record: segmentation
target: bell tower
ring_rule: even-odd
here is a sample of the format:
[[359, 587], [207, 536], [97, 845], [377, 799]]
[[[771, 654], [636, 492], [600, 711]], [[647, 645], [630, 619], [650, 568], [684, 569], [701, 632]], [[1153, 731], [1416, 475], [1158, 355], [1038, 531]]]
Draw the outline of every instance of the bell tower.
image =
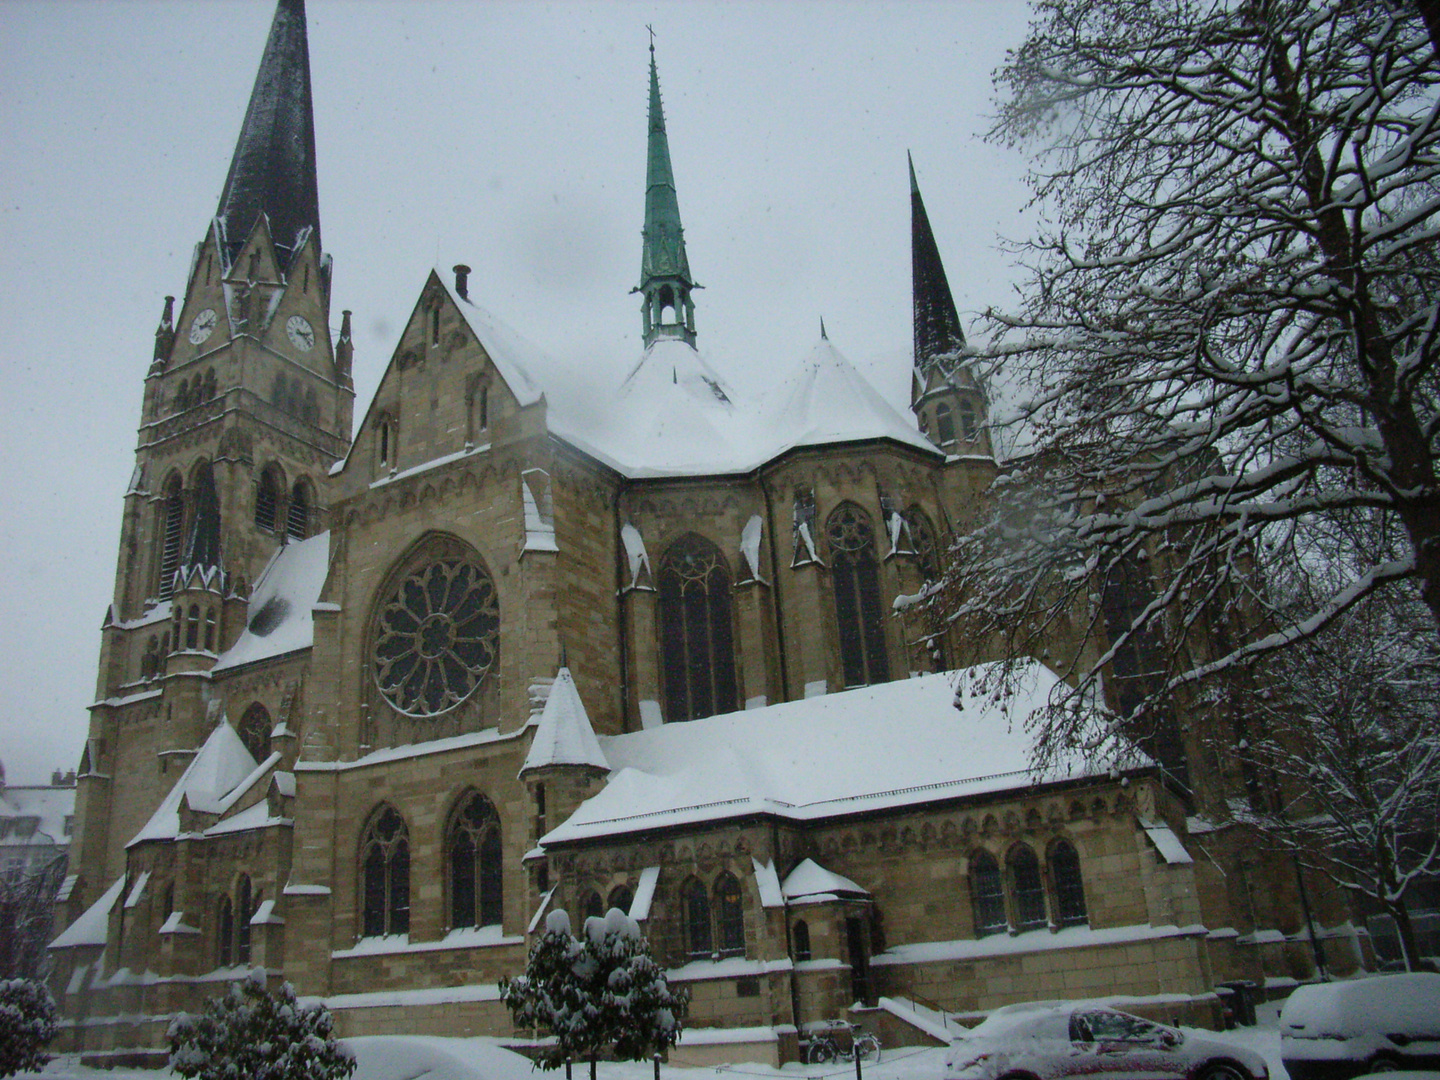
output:
[[331, 328], [331, 262], [322, 249], [306, 18], [303, 0], [279, 0], [215, 216], [197, 245], [182, 298], [165, 297], [145, 382], [135, 465], [125, 498], [114, 599], [103, 625], [97, 692], [80, 776], [77, 852], [90, 882], [112, 879], [134, 822], [149, 814], [219, 717], [209, 693], [209, 670], [246, 625], [249, 589], [280, 548], [324, 530], [328, 470], [347, 451], [354, 408], [348, 311], [336, 335]]
[[912, 225], [912, 283], [914, 322], [914, 349], [911, 408], [916, 414], [922, 431], [940, 448], [950, 454], [991, 453], [989, 438], [985, 425], [987, 405], [985, 391], [964, 359], [965, 341], [949, 285], [917, 183], [913, 162], [907, 153], [911, 191]]

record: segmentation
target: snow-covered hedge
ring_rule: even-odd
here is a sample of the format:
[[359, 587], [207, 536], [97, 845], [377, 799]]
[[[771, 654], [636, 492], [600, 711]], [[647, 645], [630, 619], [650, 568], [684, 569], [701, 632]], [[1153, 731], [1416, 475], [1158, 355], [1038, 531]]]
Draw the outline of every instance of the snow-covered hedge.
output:
[[10, 1076], [23, 1070], [39, 1071], [47, 1060], [46, 1048], [56, 1033], [57, 1016], [55, 1003], [44, 984], [34, 979], [0, 980], [0, 1077]]
[[264, 970], [256, 968], [244, 981], [232, 983], [227, 994], [210, 1000], [201, 1015], [180, 1014], [169, 1027], [170, 1067], [181, 1076], [201, 1080], [344, 1080], [356, 1067], [354, 1055], [333, 1037], [333, 1018], [323, 1005], [300, 1006], [289, 982], [274, 992], [267, 990]]

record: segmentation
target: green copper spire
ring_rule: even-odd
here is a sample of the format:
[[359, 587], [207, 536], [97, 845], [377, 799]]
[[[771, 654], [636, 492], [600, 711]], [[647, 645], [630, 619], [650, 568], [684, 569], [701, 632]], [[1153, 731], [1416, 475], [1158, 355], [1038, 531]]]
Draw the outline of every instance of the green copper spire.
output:
[[[697, 286], [692, 279], [686, 254], [659, 87], [652, 32], [650, 51], [649, 121], [646, 200], [640, 285], [634, 290], [643, 294], [643, 339], [647, 347], [660, 337], [678, 337], [693, 345], [695, 341], [694, 309], [690, 294]], [[667, 310], [671, 321], [664, 321]]]

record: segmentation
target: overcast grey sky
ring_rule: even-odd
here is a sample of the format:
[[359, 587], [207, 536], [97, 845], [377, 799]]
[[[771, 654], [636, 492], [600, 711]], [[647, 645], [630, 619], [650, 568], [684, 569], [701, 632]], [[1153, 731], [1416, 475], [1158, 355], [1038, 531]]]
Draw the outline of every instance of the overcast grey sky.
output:
[[[308, 0], [323, 238], [335, 261], [331, 324], [355, 311], [357, 419], [363, 412], [430, 267], [470, 264], [472, 297], [556, 357], [623, 370], [639, 356], [638, 267], [644, 188], [648, 24], [653, 24], [674, 167], [696, 293], [699, 343], [731, 382], [745, 388], [808, 353], [823, 315], [831, 340], [893, 398], [904, 399], [910, 337], [909, 148], [962, 316], [1011, 303], [1014, 275], [995, 238], [1029, 234], [1020, 157], [980, 141], [992, 108], [990, 74], [1023, 35], [1028, 15], [1020, 0], [959, 0], [947, 3], [576, 3]], [[268, 29], [272, 0], [2, 2], [0, 23], [0, 448], [6, 465], [0, 527], [0, 754], [10, 782], [39, 782], [77, 763], [94, 689], [100, 624], [112, 593], [123, 492], [131, 471], [142, 388], [164, 295], [182, 293], [192, 251], [213, 215]]]

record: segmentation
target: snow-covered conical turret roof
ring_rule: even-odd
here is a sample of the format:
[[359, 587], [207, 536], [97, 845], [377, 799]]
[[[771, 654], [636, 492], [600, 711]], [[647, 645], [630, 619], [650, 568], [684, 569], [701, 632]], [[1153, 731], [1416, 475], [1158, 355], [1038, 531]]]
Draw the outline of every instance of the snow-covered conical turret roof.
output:
[[552, 766], [584, 766], [609, 771], [610, 767], [600, 746], [569, 669], [563, 666], [558, 671], [538, 723], [530, 750], [520, 772]]

